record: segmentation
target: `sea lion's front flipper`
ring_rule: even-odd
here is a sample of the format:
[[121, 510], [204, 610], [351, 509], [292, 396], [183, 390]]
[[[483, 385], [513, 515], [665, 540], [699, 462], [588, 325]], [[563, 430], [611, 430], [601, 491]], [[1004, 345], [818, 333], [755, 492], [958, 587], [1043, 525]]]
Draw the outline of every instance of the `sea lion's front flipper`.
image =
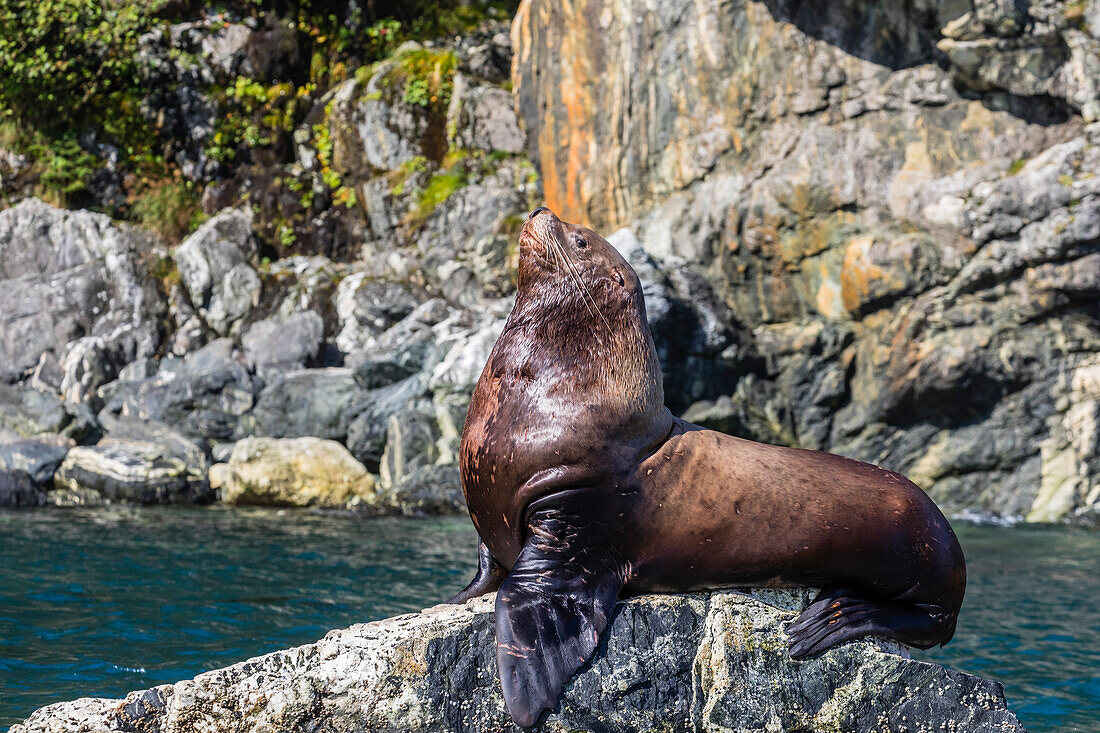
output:
[[496, 598], [496, 630], [498, 667], [507, 708], [519, 726], [532, 726], [545, 709], [553, 709], [566, 682], [588, 660], [608, 622], [622, 585], [623, 568], [614, 562], [610, 553], [600, 550], [606, 541], [606, 528], [589, 518], [584, 524], [555, 510], [542, 510], [531, 515], [527, 540]]
[[507, 571], [491, 554], [484, 542], [479, 539], [478, 548], [479, 559], [477, 572], [466, 588], [444, 602], [450, 604], [460, 604], [471, 598], [477, 597], [497, 590], [507, 575]]

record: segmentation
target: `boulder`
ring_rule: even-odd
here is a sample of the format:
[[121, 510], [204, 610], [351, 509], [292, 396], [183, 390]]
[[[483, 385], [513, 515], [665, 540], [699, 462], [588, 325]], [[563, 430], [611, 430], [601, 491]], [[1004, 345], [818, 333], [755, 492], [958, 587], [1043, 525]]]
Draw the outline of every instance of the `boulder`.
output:
[[374, 493], [374, 478], [340, 443], [311, 437], [289, 439], [247, 438], [235, 444], [227, 464], [216, 464], [211, 471], [211, 480], [227, 503], [247, 505], [347, 507], [372, 500]]
[[302, 369], [275, 375], [263, 388], [252, 411], [241, 418], [236, 436], [291, 437], [311, 436], [343, 441], [347, 434], [348, 408], [361, 390], [349, 368], [327, 368], [323, 369]]
[[335, 339], [336, 346], [347, 353], [359, 349], [412, 313], [423, 299], [408, 285], [390, 280], [371, 276], [363, 272], [358, 272], [342, 280], [336, 291], [335, 304], [340, 330]]
[[347, 412], [348, 426], [346, 444], [356, 458], [368, 466], [375, 467], [380, 465], [385, 448], [390, 417], [406, 412], [412, 403], [428, 393], [425, 375], [418, 373], [404, 380], [360, 394], [350, 405]]
[[189, 438], [202, 443], [229, 439], [234, 435], [241, 417], [253, 407], [255, 385], [247, 364], [233, 342], [228, 339], [218, 339], [180, 360], [163, 359], [156, 376], [128, 383], [112, 384], [112, 392], [102, 413], [155, 421], [171, 426]]
[[447, 125], [452, 146], [489, 152], [498, 151], [513, 154], [524, 152], [525, 142], [514, 108], [512, 96], [508, 91], [498, 87], [478, 84], [464, 74], [460, 74], [455, 77], [452, 97], [447, 116]]
[[286, 316], [276, 315], [252, 324], [242, 336], [242, 345], [260, 375], [283, 372], [312, 365], [319, 358], [323, 345], [324, 323], [321, 317], [312, 311], [303, 311]]
[[49, 502], [60, 504], [83, 504], [101, 501], [143, 504], [202, 503], [213, 498], [204, 474], [177, 455], [172, 449], [152, 440], [107, 437], [94, 446], [78, 446], [69, 452], [55, 475], [55, 490], [49, 493]]
[[168, 425], [157, 421], [126, 416], [113, 415], [104, 413], [101, 417], [101, 424], [107, 438], [118, 440], [128, 440], [152, 442], [161, 447], [165, 453], [182, 461], [187, 465], [189, 473], [195, 476], [204, 476], [210, 464], [206, 454], [200, 446], [182, 433]]
[[40, 436], [33, 439], [26, 439], [10, 442], [0, 441], [0, 471], [22, 471], [29, 475], [37, 486], [47, 486], [52, 484], [54, 474], [73, 445], [73, 440], [60, 436]]
[[258, 301], [262, 282], [251, 264], [256, 251], [251, 228], [251, 214], [249, 210], [227, 209], [205, 222], [175, 249], [173, 256], [191, 303], [208, 326], [218, 334], [224, 336], [236, 331], [241, 320], [249, 314]]
[[[465, 503], [457, 463], [457, 433], [452, 430], [447, 436], [442, 429], [439, 411], [429, 400], [419, 399], [407, 404], [400, 412], [390, 415], [386, 423], [386, 441], [380, 464], [380, 488], [378, 494], [377, 505], [393, 512], [412, 516], [428, 514], [450, 514], [465, 511]], [[461, 412], [464, 420], [465, 410], [464, 403]]]
[[[896, 643], [872, 639], [845, 644], [811, 660], [791, 661], [782, 628], [809, 599], [805, 591], [724, 591], [694, 595], [641, 596], [621, 603], [591, 663], [566, 686], [558, 709], [530, 730], [745, 732], [766, 730], [1020, 732], [1025, 730], [1006, 705], [1001, 684], [913, 659]], [[423, 612], [333, 631], [316, 643], [270, 654], [173, 684], [133, 692], [121, 700], [89, 698], [46, 706], [12, 728], [11, 733], [53, 733], [101, 730], [139, 730], [153, 733], [192, 729], [215, 732], [246, 729], [279, 733], [295, 731], [518, 731], [505, 710], [495, 664], [493, 594], [458, 606], [437, 606]]]
[[43, 433], [60, 434], [78, 440], [83, 440], [95, 434], [98, 428], [94, 415], [86, 406], [63, 401], [54, 394], [36, 389], [25, 383], [13, 385], [0, 384], [0, 427], [14, 432], [27, 438]]
[[440, 350], [436, 342], [440, 339], [439, 329], [447, 330], [443, 324], [457, 315], [446, 302], [437, 297], [418, 305], [409, 315], [377, 337], [369, 339], [360, 349], [348, 355], [344, 363], [353, 370], [357, 382], [366, 389], [374, 389], [398, 382], [432, 366], [438, 359]]
[[43, 506], [46, 502], [46, 495], [28, 473], [21, 470], [11, 470], [4, 468], [0, 468], [0, 508], [12, 508], [32, 506]]
[[140, 261], [153, 248], [150, 238], [138, 229], [114, 222], [103, 214], [56, 209], [36, 199], [28, 199], [0, 213], [0, 310], [3, 326], [0, 330], [0, 383], [29, 376], [44, 354], [64, 355], [70, 342], [80, 337], [99, 338], [111, 356], [104, 368], [113, 372], [132, 359], [155, 354], [160, 345], [159, 322], [166, 309], [165, 298]]

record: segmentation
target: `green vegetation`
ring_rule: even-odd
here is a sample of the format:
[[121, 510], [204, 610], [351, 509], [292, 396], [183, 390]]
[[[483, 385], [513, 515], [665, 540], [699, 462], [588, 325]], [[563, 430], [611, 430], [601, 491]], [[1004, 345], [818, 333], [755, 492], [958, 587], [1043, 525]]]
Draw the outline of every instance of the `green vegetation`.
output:
[[[212, 180], [188, 181], [176, 162], [179, 145], [171, 119], [158, 114], [160, 101], [171, 93], [148, 60], [167, 45], [170, 24], [200, 20], [216, 31], [219, 23], [236, 23], [272, 13], [294, 30], [297, 59], [295, 67], [280, 69], [278, 78], [256, 78], [243, 74], [202, 83], [195, 90], [213, 105], [215, 125], [203, 143], [203, 153], [221, 166], [206, 169], [237, 200], [261, 201], [258, 228], [275, 249], [299, 247], [318, 204], [357, 207], [356, 186], [335, 170], [328, 109], [307, 143], [316, 151], [326, 195], [319, 203], [316, 182], [291, 167], [295, 160], [293, 135], [328, 89], [352, 76], [365, 84], [381, 60], [392, 57], [402, 42], [462, 34], [490, 17], [509, 18], [519, 1], [481, 2], [462, 0], [373, 0], [369, 3], [332, 3], [325, 0], [226, 0], [211, 4], [180, 3], [173, 0], [0, 0], [0, 146], [26, 156], [30, 164], [16, 176], [5, 179], [0, 196], [33, 194], [60, 206], [95, 208], [152, 229], [171, 242], [185, 236], [201, 219], [202, 188]], [[446, 50], [422, 49], [400, 55], [395, 70], [394, 97], [425, 109], [433, 125], [442, 123], [452, 91], [456, 58]], [[460, 184], [466, 174], [448, 171], [422, 193], [421, 209], [432, 209]], [[88, 186], [107, 164], [108, 156], [122, 195], [106, 200]], [[167, 57], [180, 69], [197, 68], [203, 61], [192, 48], [167, 48]], [[428, 156], [439, 164], [447, 150], [433, 151]]]
[[437, 206], [447, 200], [450, 196], [467, 183], [467, 175], [459, 166], [433, 176], [417, 197], [416, 207], [410, 213], [407, 223], [414, 227], [421, 225], [431, 214]]
[[1015, 175], [1022, 170], [1028, 161], [1028, 157], [1022, 157], [1014, 160], [1008, 167], [1007, 172], [1009, 176]]
[[4, 115], [44, 131], [66, 132], [79, 125], [94, 124], [109, 137], [127, 140], [140, 135], [132, 127], [134, 110], [144, 90], [137, 58], [138, 38], [151, 28], [150, 10], [154, 10], [164, 2], [78, 0], [3, 0], [0, 4], [0, 104]]
[[131, 219], [149, 229], [158, 233], [168, 241], [178, 241], [191, 232], [200, 224], [204, 217], [199, 206], [199, 197], [193, 182], [184, 180], [178, 177], [143, 182], [143, 187], [135, 193], [129, 212]]

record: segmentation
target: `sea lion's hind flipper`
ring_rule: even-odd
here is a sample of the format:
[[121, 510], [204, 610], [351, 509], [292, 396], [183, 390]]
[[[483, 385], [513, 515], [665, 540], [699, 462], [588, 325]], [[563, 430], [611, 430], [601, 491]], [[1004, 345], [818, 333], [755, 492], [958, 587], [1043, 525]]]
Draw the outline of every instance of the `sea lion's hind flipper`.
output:
[[468, 586], [445, 602], [449, 604], [460, 604], [471, 598], [478, 597], [497, 590], [507, 575], [507, 570], [492, 556], [484, 542], [479, 539], [478, 548], [478, 570]]
[[933, 646], [943, 635], [944, 619], [932, 610], [916, 604], [866, 601], [854, 596], [847, 589], [834, 589], [829, 591], [823, 590], [817, 597], [786, 630], [790, 642], [789, 651], [791, 658], [800, 659], [814, 656], [844, 642], [867, 636], [881, 636], [894, 639], [906, 644], [923, 648]]
[[621, 572], [598, 551], [600, 536], [588, 525], [581, 531], [553, 512], [537, 512], [530, 520], [530, 533], [513, 568], [502, 585], [496, 599], [496, 628], [498, 668], [507, 708], [518, 725], [525, 727], [533, 725], [545, 709], [554, 709], [564, 686], [576, 671], [588, 661], [607, 625], [622, 585]]

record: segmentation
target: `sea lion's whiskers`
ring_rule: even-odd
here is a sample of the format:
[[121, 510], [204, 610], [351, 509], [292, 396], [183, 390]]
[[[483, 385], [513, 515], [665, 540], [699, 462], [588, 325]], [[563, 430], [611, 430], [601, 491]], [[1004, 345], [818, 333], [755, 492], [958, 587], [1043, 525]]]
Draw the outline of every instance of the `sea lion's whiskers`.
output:
[[570, 269], [570, 278], [578, 287], [582, 295], [582, 299], [591, 312], [598, 316], [613, 336], [614, 332], [599, 306], [598, 302], [587, 287], [584, 282], [576, 266], [569, 257], [568, 254], [559, 243], [555, 243], [559, 249], [562, 256]]
[[581, 293], [583, 303], [591, 315], [597, 315], [598, 313], [593, 311], [592, 305], [589, 302], [586, 292], [580, 287], [578, 282], [579, 277], [575, 270], [568, 259], [563, 247], [558, 243], [551, 240], [551, 246], [554, 250], [555, 254], [560, 260], [568, 280], [576, 285]]

